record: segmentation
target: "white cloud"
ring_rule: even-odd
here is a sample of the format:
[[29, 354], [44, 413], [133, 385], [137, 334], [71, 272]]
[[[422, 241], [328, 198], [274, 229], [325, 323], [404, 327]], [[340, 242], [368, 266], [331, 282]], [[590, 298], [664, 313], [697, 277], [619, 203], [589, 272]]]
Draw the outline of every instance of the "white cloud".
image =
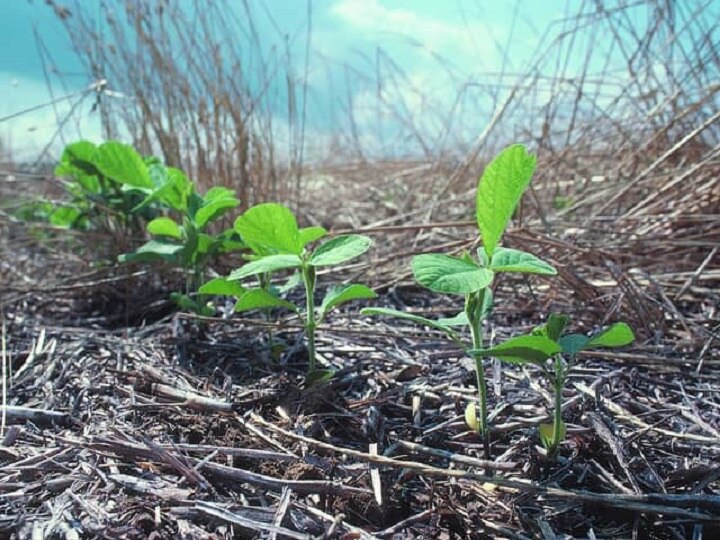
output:
[[[463, 21], [452, 22], [446, 18], [442, 20], [429, 14], [418, 11], [385, 6], [378, 0], [340, 0], [332, 7], [332, 12], [344, 23], [359, 31], [377, 35], [382, 34], [393, 35], [428, 56], [446, 58], [456, 65], [470, 68], [477, 65], [478, 61], [497, 57], [493, 43], [494, 36], [500, 35], [501, 28], [497, 22]], [[493, 67], [485, 65], [486, 70]], [[453, 13], [450, 9], [445, 13]]]

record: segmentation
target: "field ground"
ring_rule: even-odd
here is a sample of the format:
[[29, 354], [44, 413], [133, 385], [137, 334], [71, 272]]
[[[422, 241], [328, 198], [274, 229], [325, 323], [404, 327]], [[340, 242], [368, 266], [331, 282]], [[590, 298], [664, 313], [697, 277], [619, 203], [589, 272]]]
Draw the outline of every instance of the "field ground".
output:
[[[464, 406], [475, 397], [474, 378], [456, 349], [435, 333], [393, 321], [358, 316], [358, 304], [333, 315], [319, 334], [318, 349], [323, 363], [340, 371], [327, 386], [304, 388], [305, 354], [297, 321], [289, 317], [269, 326], [259, 316], [198, 321], [174, 311], [166, 297], [177, 277], [168, 271], [161, 280], [152, 268], [96, 266], [97, 252], [111, 248], [103, 238], [90, 239], [5, 220], [0, 259], [4, 354], [7, 358], [5, 426], [0, 451], [0, 536], [11, 538], [460, 538], [720, 538], [720, 314], [720, 233], [717, 165], [690, 179], [705, 192], [679, 196], [671, 184], [677, 170], [628, 190], [618, 184], [594, 182], [582, 189], [588, 204], [541, 215], [550, 196], [541, 191], [525, 199], [522, 223], [507, 235], [504, 243], [540, 254], [559, 266], [556, 279], [502, 280], [494, 293], [498, 304], [488, 330], [496, 340], [539, 325], [545, 312], [560, 311], [573, 315], [576, 329], [588, 331], [615, 320], [627, 320], [639, 336], [636, 344], [622, 351], [586, 354], [567, 386], [564, 415], [570, 434], [556, 463], [544, 459], [535, 426], [549, 417], [550, 393], [535, 370], [488, 365], [493, 429], [491, 462], [483, 461], [480, 440], [463, 422]], [[340, 277], [370, 283], [382, 294], [375, 304], [434, 315], [454, 315], [459, 303], [420, 290], [407, 273], [411, 255], [431, 250], [458, 251], [475, 246], [471, 192], [449, 190], [432, 202], [417, 195], [442, 172], [421, 165], [396, 163], [370, 171], [347, 167], [317, 179], [313, 205], [302, 209], [307, 221], [340, 230], [366, 230], [376, 245], [364, 262], [341, 269]], [[618, 192], [617, 210], [601, 212], [602, 203]], [[266, 343], [269, 328], [277, 345], [272, 356]], [[215, 269], [222, 274], [234, 266], [227, 259]], [[653, 192], [656, 206], [643, 204]]]

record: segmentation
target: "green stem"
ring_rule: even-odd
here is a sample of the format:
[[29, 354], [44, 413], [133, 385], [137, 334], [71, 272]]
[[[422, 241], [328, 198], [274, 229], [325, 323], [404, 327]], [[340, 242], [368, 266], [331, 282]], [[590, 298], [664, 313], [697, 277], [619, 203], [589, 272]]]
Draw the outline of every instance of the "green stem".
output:
[[[269, 273], [264, 273], [259, 276], [260, 285], [261, 289], [266, 292], [270, 291], [271, 278], [271, 274]], [[269, 325], [267, 330], [268, 342], [269, 349], [272, 357], [273, 333], [272, 328]], [[272, 308], [268, 308], [263, 310], [264, 317], [269, 323], [272, 319]]]
[[561, 359], [558, 355], [555, 360], [554, 397], [553, 432], [553, 439], [551, 447], [547, 450], [550, 456], [554, 456], [560, 444], [562, 436], [562, 393], [565, 381], [565, 375]]
[[316, 326], [314, 297], [315, 281], [315, 271], [314, 267], [308, 264], [304, 264], [302, 268], [302, 276], [306, 292], [306, 312], [305, 325], [307, 340], [307, 345], [309, 365], [309, 373], [313, 373], [315, 370], [316, 357], [315, 342], [315, 332]]
[[[483, 349], [483, 331], [482, 308], [484, 301], [485, 289], [466, 295], [466, 314], [469, 321], [472, 340], [472, 349]], [[474, 356], [478, 391], [480, 407], [480, 432], [483, 438], [484, 453], [486, 459], [490, 459], [490, 444], [488, 422], [487, 388], [484, 373], [483, 359], [479, 356]]]

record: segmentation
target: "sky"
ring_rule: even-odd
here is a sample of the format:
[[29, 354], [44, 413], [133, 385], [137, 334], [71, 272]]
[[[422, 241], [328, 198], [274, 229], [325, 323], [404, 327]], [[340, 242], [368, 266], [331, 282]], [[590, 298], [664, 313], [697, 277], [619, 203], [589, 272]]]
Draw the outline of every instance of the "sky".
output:
[[[324, 140], [341, 120], [343, 102], [351, 111], [367, 144], [405, 144], [386, 134], [403, 131], [391, 119], [393, 112], [378, 106], [378, 89], [371, 76], [379, 66], [391, 75], [386, 80], [395, 82], [382, 88], [383, 101], [401, 109], [423, 131], [438, 132], [446, 119], [438, 116], [452, 110], [466, 118], [466, 110], [453, 106], [461, 87], [481, 87], [486, 79], [502, 90], [504, 84], [511, 85], [536, 57], [541, 43], [548, 43], [548, 36], [562, 32], [564, 19], [581, 3], [575, 0], [311, 0], [311, 16], [308, 20], [308, 0], [247, 0], [256, 16], [259, 37], [264, 49], [282, 48], [285, 35], [291, 44], [293, 76], [302, 81], [305, 75], [305, 49], [309, 21], [311, 46], [307, 70], [308, 94], [308, 130], [314, 140]], [[53, 59], [47, 68], [55, 97], [83, 90], [93, 82], [72, 51], [62, 27], [43, 0], [0, 0], [0, 118], [49, 101], [50, 95], [36, 32]], [[50, 151], [56, 152], [61, 140], [56, 136], [57, 116], [64, 117], [73, 100], [0, 122], [0, 142], [12, 148], [17, 159], [27, 159], [50, 144]], [[100, 138], [99, 121], [87, 102], [76, 111], [75, 118], [65, 126], [64, 136], [69, 139], [83, 137], [96, 140]], [[471, 139], [481, 131], [497, 103], [488, 103], [484, 110], [470, 110], [479, 117], [459, 136]], [[285, 99], [278, 99], [277, 123], [282, 126]], [[598, 50], [603, 48], [602, 36], [585, 36], [586, 41], [595, 39]], [[80, 0], [86, 8], [97, 0]], [[174, 0], [190, 7], [193, 0]], [[573, 62], [581, 63], [581, 57], [570, 61], [570, 75]], [[601, 54], [594, 58], [600, 70]], [[241, 5], [240, 0], [231, 0], [230, 4]], [[720, 1], [710, 0], [716, 9]]]

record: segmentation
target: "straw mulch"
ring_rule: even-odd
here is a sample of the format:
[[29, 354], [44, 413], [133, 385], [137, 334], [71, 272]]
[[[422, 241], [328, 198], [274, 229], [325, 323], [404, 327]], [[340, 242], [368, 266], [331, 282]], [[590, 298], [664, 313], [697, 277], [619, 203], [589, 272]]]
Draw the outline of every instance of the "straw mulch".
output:
[[[553, 213], [542, 190], [526, 198], [519, 226], [506, 235], [505, 244], [538, 253], [561, 269], [556, 279], [501, 279], [495, 291], [497, 305], [487, 332], [496, 341], [532, 328], [550, 311], [569, 313], [576, 331], [587, 331], [617, 320], [625, 320], [637, 331], [637, 344], [621, 351], [585, 354], [566, 387], [564, 416], [570, 432], [556, 462], [545, 459], [537, 434], [537, 423], [549, 420], [550, 390], [536, 370], [487, 364], [493, 426], [491, 460], [485, 461], [479, 438], [463, 424], [464, 405], [475, 398], [474, 376], [456, 349], [433, 332], [396, 321], [359, 317], [356, 306], [332, 315], [318, 335], [321, 362], [339, 370], [329, 385], [304, 387], [305, 354], [298, 322], [289, 316], [269, 325], [254, 316], [198, 321], [174, 311], [165, 296], [178, 276], [142, 268], [94, 267], [94, 249], [83, 239], [6, 221], [1, 262], [5, 401], [0, 456], [0, 536], [11, 538], [589, 538], [712, 538], [720, 536], [720, 315], [720, 239], [718, 166], [710, 161], [700, 168], [666, 163], [630, 184], [607, 179], [569, 187], [575, 204]], [[430, 294], [411, 283], [407, 264], [413, 254], [431, 250], [450, 252], [475, 248], [471, 194], [457, 187], [428, 203], [406, 187], [440, 186], [444, 172], [434, 166], [386, 163], [381, 172], [350, 168], [331, 170], [333, 198], [324, 209], [304, 208], [307, 221], [343, 230], [365, 230], [376, 239], [375, 249], [363, 262], [343, 269], [333, 278], [362, 280], [382, 293], [376, 304], [437, 316], [457, 313], [459, 300]], [[685, 173], [697, 191], [679, 191], [678, 177]], [[271, 329], [277, 347], [269, 353], [266, 332]], [[334, 276], [320, 275], [321, 290]], [[223, 260], [219, 273], [234, 264]]]

